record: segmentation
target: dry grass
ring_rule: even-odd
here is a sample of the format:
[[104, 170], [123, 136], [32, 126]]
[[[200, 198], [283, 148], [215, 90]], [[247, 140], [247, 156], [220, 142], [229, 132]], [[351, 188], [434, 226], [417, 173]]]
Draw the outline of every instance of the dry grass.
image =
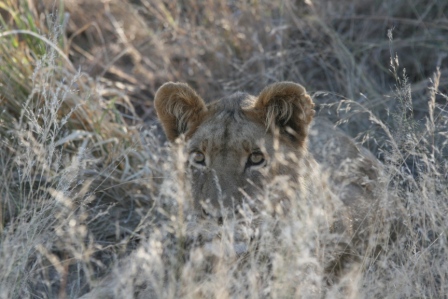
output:
[[[448, 164], [447, 65], [448, 4], [443, 1], [292, 1], [124, 1], [31, 1], [7, 0], [0, 3], [0, 172], [0, 298], [76, 298], [93, 289], [97, 298], [199, 298], [289, 298], [293, 297], [364, 298], [444, 298], [448, 292], [447, 234], [448, 230]], [[152, 100], [155, 90], [167, 80], [187, 82], [209, 101], [240, 89], [257, 94], [267, 83], [284, 80], [299, 82], [313, 92], [320, 111], [368, 148], [384, 163], [388, 183], [380, 208], [401, 217], [403, 226], [395, 240], [387, 240], [384, 235], [389, 219], [379, 219], [366, 250], [359, 252], [358, 260], [337, 283], [327, 287], [320, 259], [331, 258], [331, 249], [322, 246], [322, 216], [318, 205], [300, 209], [290, 217], [276, 218], [264, 212], [258, 231], [251, 231], [252, 226], [237, 224], [230, 219], [221, 226], [211, 223], [199, 223], [190, 216], [189, 186], [182, 167], [182, 154], [171, 154], [163, 145], [163, 137], [156, 123]], [[283, 187], [280, 179], [277, 185], [269, 186], [264, 198], [274, 197]], [[212, 235], [204, 247], [197, 240], [198, 232]], [[249, 239], [255, 235], [258, 242], [234, 243], [238, 239]], [[247, 253], [243, 258], [234, 253], [238, 248]]]

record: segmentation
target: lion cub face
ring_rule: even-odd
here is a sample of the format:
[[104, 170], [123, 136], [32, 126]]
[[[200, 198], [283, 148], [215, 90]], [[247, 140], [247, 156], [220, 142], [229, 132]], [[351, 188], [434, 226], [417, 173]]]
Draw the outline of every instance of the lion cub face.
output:
[[[155, 107], [168, 139], [172, 142], [183, 135], [186, 141], [185, 149], [189, 156], [188, 164], [191, 171], [193, 196], [197, 211], [211, 213], [210, 207], [219, 214], [224, 209], [235, 213], [244, 200], [250, 201], [265, 185], [267, 181], [277, 175], [285, 174], [296, 180], [300, 162], [306, 154], [306, 143], [308, 128], [314, 114], [312, 101], [302, 86], [291, 82], [276, 83], [265, 88], [257, 97], [244, 93], [237, 93], [207, 105], [187, 84], [169, 82], [160, 87], [155, 96]], [[290, 157], [291, 161], [279, 164], [274, 161], [277, 153], [282, 153], [286, 157]]]

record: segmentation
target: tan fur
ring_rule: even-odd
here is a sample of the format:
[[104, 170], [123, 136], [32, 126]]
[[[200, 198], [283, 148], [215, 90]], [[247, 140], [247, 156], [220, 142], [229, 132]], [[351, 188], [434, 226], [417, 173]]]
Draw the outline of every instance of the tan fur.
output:
[[291, 128], [294, 133], [297, 147], [304, 147], [304, 143], [306, 139], [308, 127], [312, 120], [314, 115], [314, 105], [310, 97], [306, 92], [305, 88], [301, 85], [289, 82], [281, 82], [266, 87], [259, 95], [254, 108], [260, 111], [261, 115], [265, 117], [264, 121], [267, 128], [278, 127], [282, 129]]
[[[253, 197], [262, 190], [267, 178], [277, 175], [288, 175], [294, 180], [298, 180], [297, 164], [309, 164], [310, 157], [307, 152], [306, 145], [308, 128], [314, 114], [314, 104], [302, 86], [291, 82], [283, 82], [269, 85], [256, 97], [243, 93], [238, 93], [207, 105], [187, 85], [180, 83], [165, 83], [158, 91], [155, 98], [155, 106], [159, 117], [169, 140], [172, 141], [184, 134], [187, 140], [186, 149], [188, 154], [198, 152], [203, 153], [206, 160], [204, 166], [191, 164], [193, 193], [198, 210], [208, 201], [214, 208], [224, 208], [236, 211], [246, 196]], [[272, 159], [277, 153], [294, 153], [291, 163], [275, 164]], [[255, 153], [262, 153], [267, 165], [250, 165], [248, 158]], [[277, 136], [279, 141], [279, 148], [274, 148]]]
[[[371, 216], [374, 200], [378, 195], [375, 190], [380, 174], [381, 165], [374, 157], [326, 120], [318, 118], [311, 124], [315, 113], [312, 100], [303, 86], [290, 82], [283, 82], [269, 85], [256, 97], [243, 93], [237, 93], [206, 105], [202, 99], [190, 88], [182, 83], [165, 83], [158, 91], [155, 98], [155, 106], [159, 117], [169, 140], [173, 141], [184, 134], [186, 141], [185, 150], [194, 157], [197, 152], [202, 153], [206, 159], [201, 165], [196, 165], [194, 159], [189, 161], [192, 177], [192, 189], [196, 209], [200, 214], [204, 209], [204, 203], [209, 203], [219, 215], [223, 208], [235, 214], [245, 200], [255, 199], [269, 181], [280, 175], [287, 175], [295, 187], [304, 190], [311, 186], [317, 190], [329, 185], [333, 193], [347, 206], [345, 220], [336, 221], [333, 226], [336, 230], [350, 231], [358, 235]], [[267, 162], [262, 165], [248, 165], [252, 153], [262, 153]], [[319, 172], [330, 174], [328, 183]], [[285, 158], [279, 163], [275, 159], [279, 154]], [[312, 154], [308, 153], [308, 140], [311, 148]]]
[[155, 107], [158, 113], [159, 118], [164, 125], [165, 133], [170, 141], [174, 141], [179, 135], [190, 130], [199, 122], [206, 111], [205, 105], [203, 101], [187, 84], [170, 82], [165, 84], [157, 91], [155, 103]]

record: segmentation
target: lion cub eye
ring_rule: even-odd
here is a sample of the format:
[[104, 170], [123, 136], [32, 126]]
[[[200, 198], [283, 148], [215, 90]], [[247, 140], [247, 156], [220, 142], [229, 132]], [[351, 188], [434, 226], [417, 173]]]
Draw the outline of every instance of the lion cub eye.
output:
[[248, 159], [248, 162], [247, 162], [249, 166], [255, 166], [262, 165], [265, 161], [264, 155], [260, 152], [254, 152], [252, 153], [251, 153]]
[[190, 154], [190, 161], [195, 164], [199, 164], [205, 166], [205, 156], [202, 152], [196, 151], [195, 151]]

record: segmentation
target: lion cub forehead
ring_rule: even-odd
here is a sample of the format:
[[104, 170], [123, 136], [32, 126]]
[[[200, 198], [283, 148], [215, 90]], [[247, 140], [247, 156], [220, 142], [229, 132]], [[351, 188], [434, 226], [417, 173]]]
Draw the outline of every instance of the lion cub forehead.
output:
[[212, 103], [207, 106], [209, 113], [206, 119], [199, 125], [189, 141], [189, 150], [197, 149], [204, 151], [239, 151], [241, 150], [250, 152], [255, 148], [259, 148], [262, 141], [266, 136], [266, 131], [263, 124], [255, 122], [248, 118], [247, 114], [247, 110], [253, 107], [256, 98], [246, 93], [238, 92]]
[[262, 146], [266, 137], [265, 131], [263, 127], [248, 120], [244, 121], [236, 121], [231, 117], [221, 117], [217, 118], [212, 118], [200, 125], [197, 131], [194, 133], [189, 142], [189, 149], [198, 149], [204, 151], [245, 151], [249, 152]]
[[235, 111], [235, 112], [244, 110], [253, 107], [256, 99], [255, 97], [247, 93], [241, 92], [237, 92], [233, 94], [208, 105], [208, 108], [218, 113], [225, 111]]

